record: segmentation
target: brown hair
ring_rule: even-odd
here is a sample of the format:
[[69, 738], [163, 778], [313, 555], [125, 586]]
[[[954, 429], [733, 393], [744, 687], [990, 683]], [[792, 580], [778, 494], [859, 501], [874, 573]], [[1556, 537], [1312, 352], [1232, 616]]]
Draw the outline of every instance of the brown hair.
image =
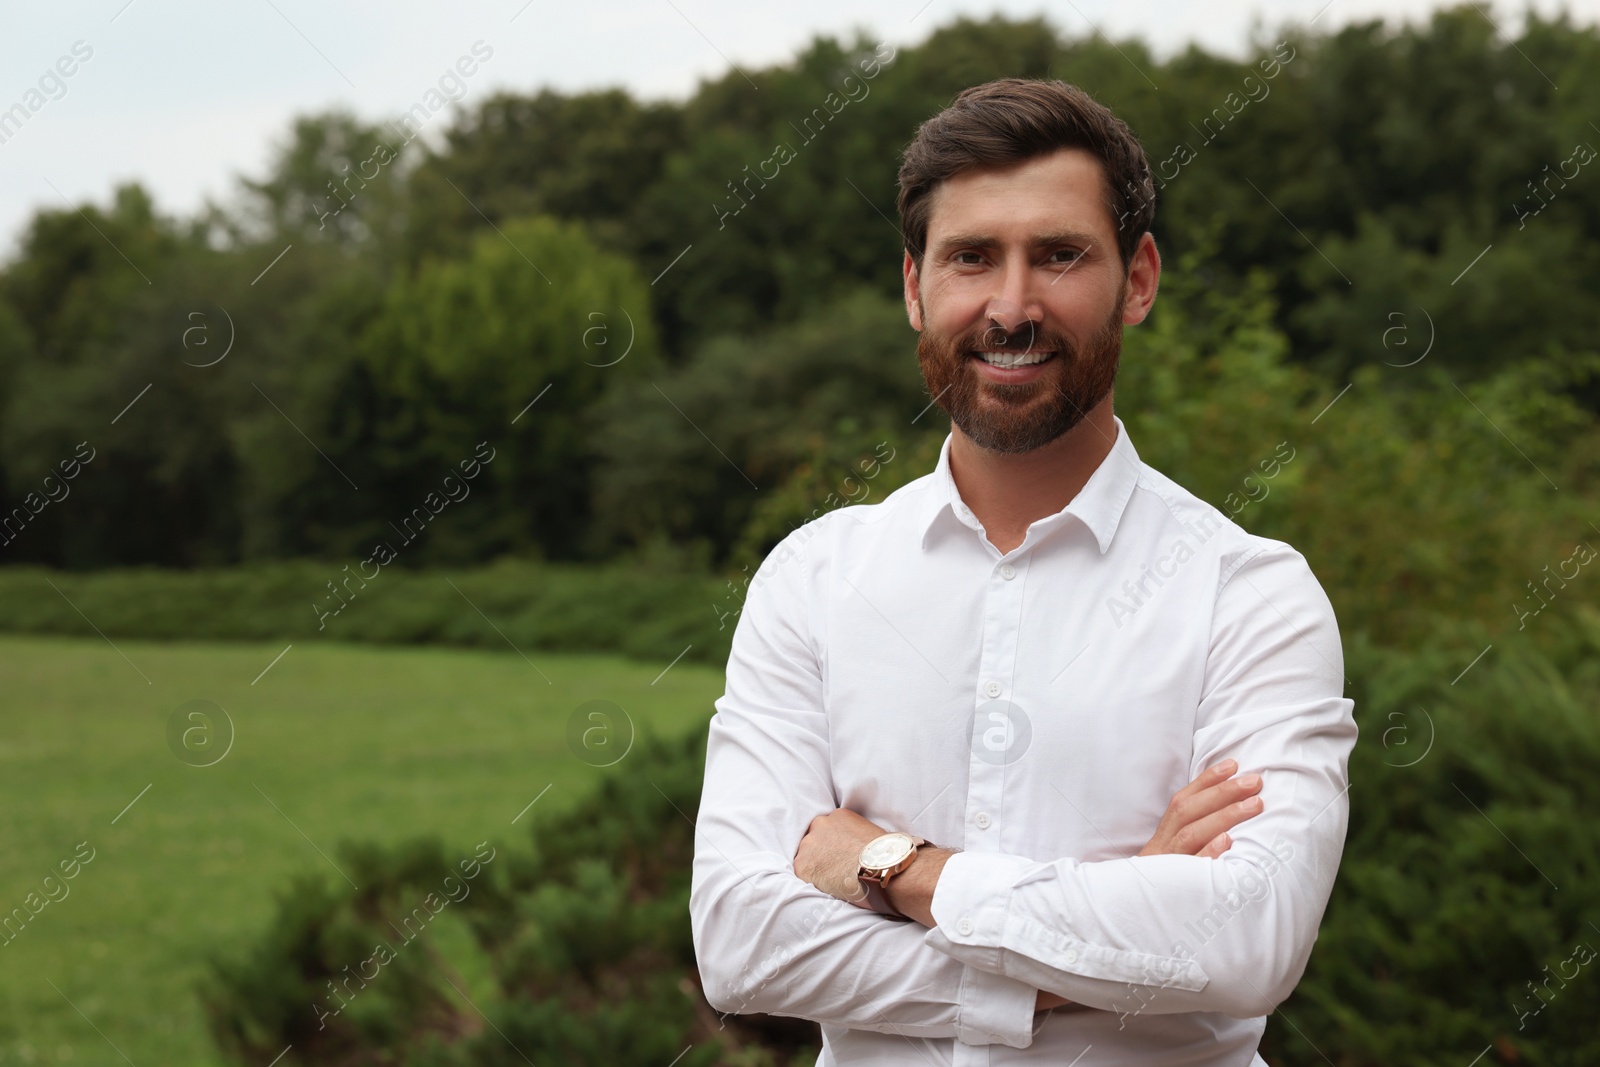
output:
[[906, 248], [920, 272], [929, 224], [931, 194], [940, 182], [969, 169], [1010, 165], [1067, 148], [1083, 148], [1099, 160], [1104, 171], [1109, 216], [1117, 225], [1118, 250], [1125, 271], [1143, 234], [1151, 228], [1155, 211], [1154, 187], [1146, 154], [1128, 125], [1078, 87], [1059, 80], [1005, 78], [965, 89], [943, 110], [924, 122], [905, 151], [899, 173], [898, 209]]

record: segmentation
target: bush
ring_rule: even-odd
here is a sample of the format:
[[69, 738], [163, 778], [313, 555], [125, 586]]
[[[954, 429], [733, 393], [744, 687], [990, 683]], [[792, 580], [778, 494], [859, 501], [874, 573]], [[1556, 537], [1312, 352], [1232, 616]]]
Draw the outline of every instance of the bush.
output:
[[691, 855], [704, 758], [703, 732], [675, 740], [644, 737], [632, 757], [579, 806], [536, 826], [526, 847], [480, 845], [448, 852], [435, 840], [388, 849], [346, 845], [341, 853], [358, 890], [317, 878], [302, 880], [279, 897], [276, 917], [255, 946], [242, 954], [214, 956], [201, 995], [212, 1034], [223, 1052], [240, 1063], [266, 1064], [292, 1043], [299, 1063], [456, 1067], [542, 1063], [610, 1065], [675, 1062], [686, 1067], [786, 1067], [814, 1062], [819, 1041], [816, 1026], [790, 1019], [718, 1018], [700, 993], [688, 916]]
[[1562, 630], [1549, 654], [1515, 638], [1499, 642], [1455, 684], [1451, 682], [1483, 645], [1432, 643], [1414, 654], [1353, 643], [1346, 658], [1362, 737], [1351, 758], [1351, 818], [1343, 863], [1307, 972], [1293, 997], [1272, 1017], [1261, 1051], [1272, 1063], [1295, 1067], [1333, 1062], [1349, 1067], [1468, 1063], [1492, 1045], [1490, 1062], [1573, 1067], [1600, 1062], [1600, 1032], [1593, 1023], [1600, 941], [1600, 834], [1592, 814], [1600, 808], [1600, 720], [1595, 715], [1600, 614], [1585, 608], [1545, 622]]
[[[1549, 652], [1516, 641], [1497, 646], [1454, 685], [1470, 645], [1438, 639], [1409, 654], [1351, 641], [1347, 659], [1362, 737], [1351, 760], [1351, 822], [1341, 873], [1304, 980], [1269, 1023], [1262, 1055], [1283, 1067], [1336, 1062], [1346, 1067], [1466, 1063], [1491, 1044], [1503, 1062], [1576, 1067], [1600, 1059], [1600, 1038], [1590, 1020], [1593, 948], [1600, 945], [1600, 835], [1591, 816], [1600, 804], [1600, 725], [1590, 710], [1600, 691], [1600, 612], [1570, 612]], [[216, 1040], [238, 1062], [264, 1064], [290, 1043], [304, 1064], [382, 1063], [433, 1067], [551, 1061], [566, 1064], [671, 1063], [731, 1067], [812, 1063], [816, 1028], [791, 1018], [716, 1017], [700, 993], [687, 912], [693, 833], [703, 770], [704, 732], [674, 740], [642, 739], [638, 752], [578, 807], [537, 827], [525, 848], [500, 847], [459, 902], [441, 906], [412, 950], [399, 943], [405, 918], [467, 858], [491, 848], [420, 843], [390, 850], [345, 846], [343, 853], [359, 892], [320, 878], [299, 882], [279, 898], [277, 917], [253, 948], [216, 961], [202, 995]], [[394, 945], [394, 963], [361, 965], [380, 943]]]
[[1382, 350], [1347, 381], [1323, 379], [1288, 361], [1288, 340], [1272, 326], [1274, 309], [1264, 274], [1236, 291], [1208, 287], [1205, 249], [1185, 256], [1163, 281], [1162, 296], [1145, 325], [1128, 333], [1115, 404], [1144, 460], [1254, 533], [1286, 541], [1304, 554], [1327, 589], [1346, 639], [1364, 631], [1384, 647], [1407, 647], [1426, 639], [1448, 620], [1479, 619], [1493, 635], [1520, 618], [1507, 607], [1531, 599], [1527, 583], [1572, 554], [1575, 542], [1592, 534], [1590, 507], [1600, 476], [1600, 423], [1566, 394], [1593, 374], [1594, 359], [1570, 354], [1512, 364], [1474, 383], [1457, 383], [1448, 370], [1426, 361], [1402, 369], [1400, 357]]
[[493, 565], [465, 570], [410, 571], [388, 566], [363, 587], [355, 566], [304, 560], [221, 570], [175, 571], [141, 568], [78, 574], [28, 567], [0, 568], [0, 631], [155, 640], [330, 640], [393, 644], [437, 644], [472, 647], [616, 652], [647, 660], [668, 660], [682, 653], [687, 661], [725, 663], [735, 620], [716, 615], [726, 593], [722, 583], [703, 574], [620, 564], [589, 566], [503, 560]]

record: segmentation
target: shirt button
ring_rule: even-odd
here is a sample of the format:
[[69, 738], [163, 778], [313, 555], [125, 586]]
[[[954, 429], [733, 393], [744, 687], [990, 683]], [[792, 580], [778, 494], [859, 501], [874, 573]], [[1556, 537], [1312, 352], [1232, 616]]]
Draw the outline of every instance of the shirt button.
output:
[[985, 687], [985, 691], [988, 696], [992, 698], [998, 697], [1002, 691], [1002, 687], [996, 682], [990, 681]]
[[963, 918], [958, 922], [957, 927], [958, 932], [964, 936], [970, 936], [973, 932], [973, 924], [967, 919]]
[[1001, 567], [1000, 572], [1003, 578], [1008, 581], [1014, 579], [1017, 570], [1009, 563]]
[[1074, 950], [1069, 949], [1064, 956], [1064, 962], [1071, 964], [1077, 962], [1078, 957], [1078, 953]]
[[986, 812], [979, 812], [975, 817], [975, 822], [978, 827], [982, 829], [988, 828], [991, 823], [991, 818]]

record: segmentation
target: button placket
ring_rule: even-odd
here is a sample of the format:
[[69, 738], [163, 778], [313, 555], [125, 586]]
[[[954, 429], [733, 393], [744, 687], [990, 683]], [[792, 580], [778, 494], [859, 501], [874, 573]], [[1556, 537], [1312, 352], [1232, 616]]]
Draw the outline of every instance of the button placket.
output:
[[[1013, 580], [1026, 564], [1018, 565], [1007, 562], [993, 568], [984, 603], [982, 642], [978, 676], [981, 680], [974, 710], [988, 702], [1010, 695], [1010, 680], [1014, 672], [1020, 629], [1022, 583]], [[968, 826], [984, 832], [998, 824], [996, 813], [1004, 813], [1004, 784], [1009, 773], [1008, 760], [996, 762], [978, 757], [976, 743], [969, 763], [970, 771], [966, 813]], [[1001, 851], [1001, 834], [985, 832], [968, 837], [968, 851]]]

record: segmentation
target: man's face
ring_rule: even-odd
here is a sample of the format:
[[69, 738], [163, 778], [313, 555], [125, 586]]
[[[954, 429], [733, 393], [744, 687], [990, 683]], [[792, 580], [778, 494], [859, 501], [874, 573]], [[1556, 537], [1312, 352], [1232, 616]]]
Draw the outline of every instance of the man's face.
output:
[[1004, 168], [967, 171], [945, 181], [932, 192], [925, 255], [919, 272], [907, 257], [906, 296], [913, 327], [919, 328], [918, 357], [929, 392], [963, 432], [981, 447], [1006, 454], [1039, 449], [1067, 432], [1110, 395], [1119, 362], [1123, 323], [1141, 321], [1149, 300], [1127, 301], [1129, 277], [1118, 256], [1115, 230], [1104, 202], [1105, 182], [1100, 162], [1083, 150], [1066, 149]]

